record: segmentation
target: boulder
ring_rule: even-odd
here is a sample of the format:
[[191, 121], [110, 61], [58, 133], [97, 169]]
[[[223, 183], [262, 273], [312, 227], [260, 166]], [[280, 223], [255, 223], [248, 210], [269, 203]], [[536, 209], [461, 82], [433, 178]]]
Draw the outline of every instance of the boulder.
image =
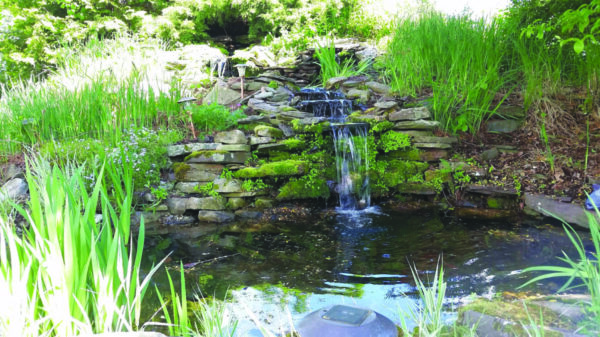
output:
[[264, 125], [259, 125], [254, 128], [254, 132], [256, 136], [262, 137], [279, 138], [283, 138], [283, 133], [284, 132], [279, 129]]
[[247, 139], [243, 132], [240, 130], [232, 130], [234, 131], [230, 131], [220, 132], [215, 135], [214, 139], [216, 143], [233, 144], [247, 144]]
[[19, 178], [13, 178], [5, 183], [0, 189], [0, 202], [9, 199], [19, 199], [24, 197], [28, 191], [28, 186], [27, 182], [23, 179]]
[[381, 102], [377, 102], [374, 104], [374, 108], [375, 107], [382, 110], [386, 110], [394, 108], [398, 106], [398, 103], [395, 101], [383, 101]]
[[378, 82], [372, 81], [370, 81], [365, 83], [366, 86], [373, 91], [380, 94], [387, 95], [390, 93], [390, 87], [387, 85]]
[[257, 209], [265, 209], [272, 208], [274, 205], [274, 200], [269, 198], [257, 198], [254, 204]]
[[245, 199], [236, 197], [231, 197], [230, 199], [229, 197], [227, 204], [227, 208], [228, 208], [232, 210], [236, 210], [242, 208], [246, 206], [246, 202]]
[[370, 93], [368, 90], [364, 90], [353, 88], [348, 91], [348, 92], [346, 96], [349, 98], [354, 99], [358, 99], [363, 103], [369, 102], [368, 101], [370, 97]]
[[186, 209], [197, 210], [224, 210], [226, 207], [226, 203], [224, 198], [218, 197], [204, 197], [200, 198], [192, 197], [187, 200]]

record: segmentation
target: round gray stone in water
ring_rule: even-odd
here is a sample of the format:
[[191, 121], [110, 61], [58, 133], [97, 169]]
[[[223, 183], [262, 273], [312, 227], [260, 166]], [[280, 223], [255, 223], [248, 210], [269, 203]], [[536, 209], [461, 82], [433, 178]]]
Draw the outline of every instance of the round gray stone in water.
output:
[[301, 320], [297, 326], [298, 333], [303, 337], [319, 337], [323, 336], [332, 337], [395, 337], [398, 335], [397, 328], [393, 322], [386, 317], [378, 313], [368, 309], [342, 305], [335, 305], [320, 309], [309, 314]]

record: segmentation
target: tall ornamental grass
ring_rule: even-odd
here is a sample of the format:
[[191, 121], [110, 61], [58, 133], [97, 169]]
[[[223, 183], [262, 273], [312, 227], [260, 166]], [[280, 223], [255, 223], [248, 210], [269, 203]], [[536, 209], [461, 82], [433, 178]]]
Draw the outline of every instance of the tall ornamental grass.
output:
[[[68, 166], [64, 169], [53, 167], [43, 159], [28, 160], [27, 180], [30, 192], [30, 202], [26, 208], [16, 207], [28, 224], [20, 236], [4, 214], [0, 217], [0, 293], [11, 305], [0, 307], [0, 336], [76, 336], [83, 334], [116, 331], [133, 331], [139, 328], [143, 300], [151, 277], [159, 266], [154, 267], [142, 278], [140, 268], [145, 235], [143, 221], [140, 226], [137, 244], [133, 243], [130, 233], [131, 206], [133, 193], [129, 169], [106, 166], [99, 171], [97, 180], [89, 187], [82, 173], [83, 167]], [[105, 172], [114, 189], [114, 193], [107, 191], [103, 178]], [[102, 219], [97, 222], [96, 215], [99, 206], [102, 211]]]
[[444, 129], [454, 131], [464, 131], [477, 132], [482, 122], [494, 114], [498, 104], [494, 100], [498, 91], [505, 85], [506, 81], [500, 73], [504, 53], [498, 28], [499, 22], [495, 20], [487, 23], [484, 19], [474, 20], [467, 16], [449, 16], [433, 11], [425, 11], [421, 15], [399, 21], [383, 64], [390, 80], [392, 89], [403, 94], [414, 95], [429, 87], [433, 92], [431, 104], [435, 119], [441, 122]]
[[138, 127], [166, 126], [180, 121], [180, 112], [176, 96], [163, 93], [155, 93], [152, 88], [142, 89], [140, 78], [134, 75], [125, 81], [119, 81], [112, 77], [99, 77], [80, 87], [72, 90], [61, 85], [21, 84], [4, 93], [0, 102], [0, 127], [4, 136], [0, 144], [0, 153], [11, 153], [20, 152], [25, 146], [38, 144], [43, 142], [73, 140], [87, 138], [108, 140], [108, 143], [116, 144], [125, 128]]

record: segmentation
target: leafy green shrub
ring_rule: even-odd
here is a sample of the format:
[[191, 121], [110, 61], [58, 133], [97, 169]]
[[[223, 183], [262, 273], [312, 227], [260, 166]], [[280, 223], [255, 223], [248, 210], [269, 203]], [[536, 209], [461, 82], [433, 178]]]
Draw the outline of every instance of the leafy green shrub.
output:
[[394, 131], [388, 131], [382, 135], [380, 139], [378, 144], [381, 149], [386, 153], [392, 151], [405, 148], [411, 146], [410, 136], [409, 135]]
[[247, 117], [240, 108], [231, 112], [227, 107], [215, 103], [208, 105], [195, 105], [190, 108], [194, 125], [205, 133], [210, 133], [216, 131], [221, 131], [226, 130], [236, 125], [238, 120]]

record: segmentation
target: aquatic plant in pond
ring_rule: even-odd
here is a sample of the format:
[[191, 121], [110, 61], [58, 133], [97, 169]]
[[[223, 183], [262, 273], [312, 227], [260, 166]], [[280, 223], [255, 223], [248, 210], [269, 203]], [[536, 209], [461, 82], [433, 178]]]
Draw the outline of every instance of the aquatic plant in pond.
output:
[[[559, 292], [584, 287], [591, 297], [589, 302], [585, 301], [582, 303], [587, 313], [585, 320], [581, 322], [581, 327], [585, 333], [597, 335], [600, 331], [600, 265], [597, 260], [600, 255], [600, 225], [597, 220], [596, 216], [588, 214], [588, 222], [593, 244], [593, 249], [591, 253], [587, 251], [582, 239], [573, 228], [566, 224], [563, 226], [566, 234], [570, 240], [577, 253], [576, 258], [570, 256], [563, 252], [563, 257], [557, 258], [565, 265], [559, 266], [546, 265], [526, 268], [523, 272], [542, 272], [544, 273], [531, 279], [522, 285], [522, 287], [544, 280], [558, 277], [567, 278], [566, 282], [560, 287]], [[595, 214], [600, 217], [600, 211], [595, 207]]]

